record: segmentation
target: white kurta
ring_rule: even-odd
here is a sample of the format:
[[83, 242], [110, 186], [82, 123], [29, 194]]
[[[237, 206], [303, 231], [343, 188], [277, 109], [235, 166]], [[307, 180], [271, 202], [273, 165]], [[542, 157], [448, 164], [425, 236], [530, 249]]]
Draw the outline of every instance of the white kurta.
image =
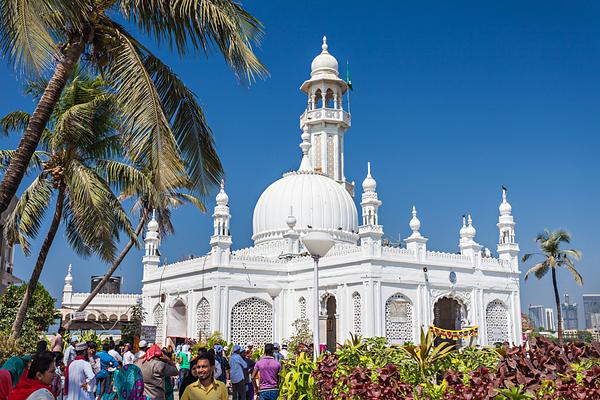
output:
[[[94, 391], [96, 384], [95, 376], [92, 370], [92, 368], [89, 362], [85, 360], [75, 360], [69, 365], [68, 388], [68, 393], [65, 399], [70, 400], [92, 400], [95, 398]], [[81, 387], [84, 382], [88, 384], [87, 390]]]

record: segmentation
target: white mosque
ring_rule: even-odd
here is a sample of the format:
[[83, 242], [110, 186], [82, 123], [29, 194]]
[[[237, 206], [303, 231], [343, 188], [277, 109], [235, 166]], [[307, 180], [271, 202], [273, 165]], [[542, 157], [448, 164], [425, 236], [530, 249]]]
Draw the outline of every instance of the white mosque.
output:
[[[369, 166], [362, 186], [360, 220], [354, 198], [354, 185], [348, 182], [344, 173], [344, 154], [345, 134], [351, 126], [350, 114], [344, 108], [343, 96], [348, 89], [346, 82], [339, 78], [337, 61], [330, 53], [324, 37], [321, 53], [312, 60], [310, 78], [299, 87], [307, 97], [307, 108], [300, 117], [302, 158], [297, 171], [286, 173], [263, 192], [253, 209], [253, 247], [234, 250], [231, 246], [229, 199], [222, 182], [213, 213], [214, 233], [210, 238], [211, 251], [204, 256], [170, 264], [160, 264], [160, 227], [154, 217], [147, 226], [141, 295], [99, 295], [87, 310], [87, 319], [128, 319], [127, 309], [141, 297], [147, 316], [146, 324], [157, 326], [156, 342], [161, 344], [206, 336], [217, 330], [229, 341], [237, 343], [283, 341], [294, 333], [292, 322], [301, 318], [312, 320], [314, 295], [319, 299], [320, 341], [330, 348], [350, 337], [351, 333], [368, 337], [385, 336], [391, 343], [418, 342], [420, 329], [432, 326], [453, 330], [473, 326], [478, 326], [477, 343], [481, 345], [503, 342], [520, 343], [522, 338], [519, 281], [518, 245], [515, 240], [515, 222], [504, 189], [499, 210], [497, 258], [475, 241], [476, 231], [470, 215], [463, 220], [457, 252], [438, 252], [427, 249], [427, 238], [420, 233], [421, 224], [414, 206], [409, 224], [411, 234], [404, 240], [405, 246], [393, 246], [383, 242], [384, 228], [377, 215], [382, 204]], [[335, 246], [320, 260], [318, 292], [313, 286], [313, 261], [304, 247], [301, 237], [311, 231], [326, 232], [334, 238]], [[63, 310], [72, 310], [86, 297], [86, 293], [73, 293], [71, 271], [68, 272], [63, 293]]]

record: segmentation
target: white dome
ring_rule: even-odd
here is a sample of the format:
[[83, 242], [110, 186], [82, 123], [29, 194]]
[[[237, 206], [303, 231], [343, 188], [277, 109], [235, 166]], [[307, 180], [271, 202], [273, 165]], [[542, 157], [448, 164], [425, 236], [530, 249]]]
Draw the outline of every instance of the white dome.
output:
[[253, 239], [255, 244], [281, 239], [283, 234], [289, 230], [287, 224], [291, 206], [296, 220], [295, 228], [297, 232], [304, 233], [310, 230], [323, 231], [330, 233], [336, 241], [346, 242], [355, 244], [358, 238], [358, 219], [357, 210], [352, 198], [343, 186], [326, 176], [312, 171], [289, 172], [268, 187], [261, 195], [255, 207], [253, 218]]
[[335, 57], [332, 56], [328, 51], [328, 46], [326, 42], [326, 37], [323, 37], [322, 52], [314, 58], [311, 64], [311, 76], [318, 74], [333, 74], [338, 77], [338, 63]]
[[499, 209], [500, 215], [511, 215], [512, 211], [512, 206], [506, 201], [504, 201], [500, 204]]

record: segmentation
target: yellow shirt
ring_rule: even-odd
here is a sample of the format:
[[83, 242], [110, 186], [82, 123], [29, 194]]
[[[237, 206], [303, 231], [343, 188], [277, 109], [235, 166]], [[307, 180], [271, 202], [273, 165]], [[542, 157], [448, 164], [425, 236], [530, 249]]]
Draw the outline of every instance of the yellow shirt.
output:
[[206, 388], [197, 381], [187, 387], [184, 392], [180, 400], [229, 400], [228, 392], [225, 384], [219, 381], [215, 381]]

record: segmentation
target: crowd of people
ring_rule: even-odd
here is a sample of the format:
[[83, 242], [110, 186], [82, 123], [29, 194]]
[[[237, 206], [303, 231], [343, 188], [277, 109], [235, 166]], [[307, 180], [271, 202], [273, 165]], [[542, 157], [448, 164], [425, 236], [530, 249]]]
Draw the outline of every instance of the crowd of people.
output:
[[14, 356], [5, 361], [0, 370], [0, 400], [174, 400], [176, 391], [180, 400], [229, 400], [231, 396], [235, 400], [273, 400], [279, 397], [279, 375], [282, 361], [287, 355], [287, 349], [275, 343], [265, 345], [263, 354], [257, 361], [253, 360], [254, 346], [250, 342], [244, 347], [236, 344], [230, 349], [219, 344], [211, 348], [199, 347], [193, 353], [189, 344], [166, 348], [141, 340], [135, 353], [131, 343], [116, 345], [112, 338], [99, 347], [97, 342], [80, 340], [77, 336], [71, 336], [67, 347], [63, 350], [63, 338], [66, 332], [61, 328], [48, 349], [47, 341], [40, 341], [34, 354], [26, 356]]

